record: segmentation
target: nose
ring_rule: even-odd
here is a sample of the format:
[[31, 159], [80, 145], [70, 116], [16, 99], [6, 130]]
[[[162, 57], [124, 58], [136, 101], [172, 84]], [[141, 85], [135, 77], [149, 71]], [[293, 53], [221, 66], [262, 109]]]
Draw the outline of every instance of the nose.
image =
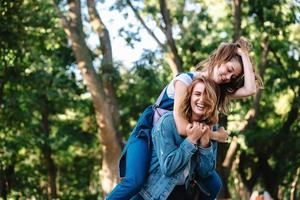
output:
[[204, 99], [202, 94], [199, 98], [199, 101], [202, 102], [203, 102], [203, 98]]
[[231, 73], [226, 76], [226, 81], [229, 82], [230, 82], [231, 78], [232, 78], [232, 74]]

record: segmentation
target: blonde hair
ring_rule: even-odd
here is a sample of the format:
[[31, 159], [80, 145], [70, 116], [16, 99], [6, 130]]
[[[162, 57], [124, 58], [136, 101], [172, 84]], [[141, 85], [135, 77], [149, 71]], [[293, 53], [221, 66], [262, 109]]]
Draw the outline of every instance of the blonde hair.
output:
[[187, 94], [185, 98], [180, 107], [181, 111], [183, 114], [183, 116], [187, 121], [192, 122], [192, 116], [191, 99], [193, 91], [195, 85], [199, 83], [203, 83], [205, 85], [204, 94], [203, 92], [204, 98], [204, 105], [206, 109], [205, 108], [206, 111], [201, 121], [205, 122], [206, 124], [210, 125], [214, 124], [218, 122], [218, 114], [217, 107], [220, 95], [220, 91], [218, 85], [213, 81], [203, 76], [199, 76], [192, 81], [192, 84], [188, 87]]
[[[215, 67], [219, 67], [220, 65], [228, 62], [233, 60], [238, 62], [242, 69], [242, 73], [234, 79], [227, 83], [219, 85], [220, 89], [220, 100], [217, 107], [219, 111], [225, 114], [228, 114], [230, 101], [229, 96], [235, 92], [240, 88], [244, 86], [244, 80], [243, 63], [241, 57], [236, 53], [238, 48], [242, 48], [245, 52], [249, 52], [251, 49], [251, 43], [244, 38], [240, 38], [240, 39], [233, 43], [224, 43], [220, 44], [218, 48], [205, 60], [196, 65], [196, 71], [208, 71], [208, 76], [211, 77]], [[255, 71], [255, 66], [253, 69], [255, 76], [256, 85], [257, 89], [262, 88], [262, 80], [260, 76]], [[253, 64], [251, 57], [250, 58], [251, 63]]]

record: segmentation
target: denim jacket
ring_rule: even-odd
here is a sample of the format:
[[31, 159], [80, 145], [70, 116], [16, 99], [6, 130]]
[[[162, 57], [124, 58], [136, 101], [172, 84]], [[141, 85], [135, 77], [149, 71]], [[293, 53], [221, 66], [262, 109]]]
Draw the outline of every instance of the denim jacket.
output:
[[139, 194], [146, 200], [162, 200], [167, 198], [177, 184], [181, 175], [186, 167], [189, 165], [189, 177], [195, 174], [195, 173], [201, 177], [206, 177], [210, 175], [215, 168], [216, 158], [216, 142], [210, 142], [210, 146], [207, 148], [200, 148], [191, 143], [188, 139], [181, 137], [177, 131], [173, 115], [173, 112], [169, 112], [162, 116], [152, 131], [152, 140], [153, 144], [151, 162], [149, 172], [149, 176], [147, 180]]

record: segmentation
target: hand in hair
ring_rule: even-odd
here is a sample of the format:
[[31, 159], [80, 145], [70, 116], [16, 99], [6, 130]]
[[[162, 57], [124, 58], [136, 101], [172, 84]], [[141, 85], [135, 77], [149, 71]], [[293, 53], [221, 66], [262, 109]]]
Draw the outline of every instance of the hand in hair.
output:
[[243, 49], [239, 47], [238, 47], [236, 51], [237, 54], [242, 57], [242, 56], [247, 55], [248, 55], [248, 51]]
[[186, 128], [187, 137], [193, 144], [197, 144], [198, 140], [205, 134], [209, 134], [209, 126], [202, 123], [196, 122], [191, 123], [193, 124], [188, 124]]
[[237, 54], [241, 56], [246, 55], [248, 55], [251, 49], [251, 43], [244, 38], [240, 38], [236, 43], [238, 47], [236, 51]]
[[250, 51], [252, 47], [251, 43], [246, 39], [242, 37], [241, 39], [240, 37], [240, 39], [236, 41], [236, 43], [238, 47], [238, 49], [239, 49], [243, 52], [247, 53], [250, 52]]

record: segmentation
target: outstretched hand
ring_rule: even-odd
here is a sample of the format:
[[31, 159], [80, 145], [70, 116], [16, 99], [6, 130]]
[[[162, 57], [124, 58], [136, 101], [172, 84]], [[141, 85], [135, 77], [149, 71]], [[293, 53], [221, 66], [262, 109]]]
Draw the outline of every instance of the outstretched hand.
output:
[[228, 132], [223, 128], [225, 127], [220, 127], [217, 132], [219, 133], [217, 133], [218, 135], [217, 134], [218, 142], [226, 143], [228, 140], [228, 134], [229, 136]]
[[211, 136], [210, 134], [211, 139], [215, 140], [215, 141], [223, 143], [227, 143], [228, 141], [228, 135], [229, 135], [227, 131], [223, 128], [225, 127], [221, 127], [216, 131], [211, 131]]

